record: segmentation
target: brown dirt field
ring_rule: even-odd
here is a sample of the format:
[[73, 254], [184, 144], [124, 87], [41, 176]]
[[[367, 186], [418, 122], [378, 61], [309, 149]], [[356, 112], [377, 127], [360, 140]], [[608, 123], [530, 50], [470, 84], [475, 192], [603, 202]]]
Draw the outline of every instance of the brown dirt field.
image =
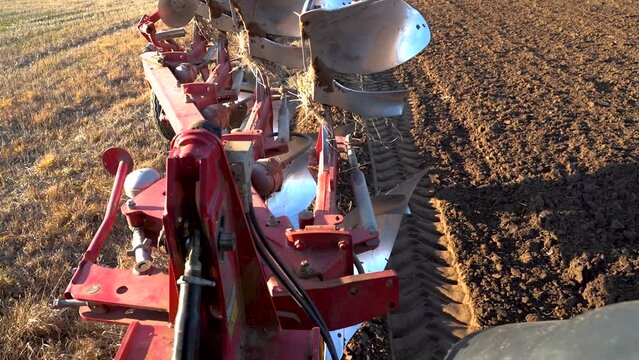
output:
[[419, 1], [410, 2], [428, 19], [434, 40], [423, 54], [394, 72], [398, 80], [412, 91], [413, 136], [423, 152], [423, 161], [431, 168], [430, 179], [439, 203], [463, 282], [468, 286], [476, 325], [488, 326], [511, 322], [566, 318], [609, 303], [639, 298], [639, 105], [639, 3], [630, 1], [488, 1], [471, 0]]

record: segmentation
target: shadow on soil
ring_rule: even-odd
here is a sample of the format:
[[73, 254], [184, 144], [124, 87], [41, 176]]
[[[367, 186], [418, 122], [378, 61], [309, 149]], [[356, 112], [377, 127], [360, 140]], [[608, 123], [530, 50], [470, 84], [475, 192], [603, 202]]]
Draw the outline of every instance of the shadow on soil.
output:
[[466, 267], [471, 268], [469, 281], [482, 287], [481, 294], [494, 290], [495, 307], [479, 302], [479, 317], [482, 324], [490, 325], [505, 322], [569, 317], [590, 308], [616, 302], [639, 298], [639, 164], [613, 164], [592, 173], [581, 172], [579, 168], [554, 181], [529, 179], [514, 185], [495, 185], [482, 187], [452, 186], [438, 188], [436, 196], [449, 204], [446, 216], [459, 228], [454, 229], [459, 248], [458, 257]]

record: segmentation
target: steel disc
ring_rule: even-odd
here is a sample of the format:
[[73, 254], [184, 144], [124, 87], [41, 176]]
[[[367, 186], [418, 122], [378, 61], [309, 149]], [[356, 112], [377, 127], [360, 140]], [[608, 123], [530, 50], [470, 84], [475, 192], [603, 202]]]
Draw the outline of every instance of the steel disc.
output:
[[187, 25], [195, 15], [199, 5], [197, 0], [160, 0], [158, 6], [159, 15], [163, 22], [169, 26], [177, 28]]

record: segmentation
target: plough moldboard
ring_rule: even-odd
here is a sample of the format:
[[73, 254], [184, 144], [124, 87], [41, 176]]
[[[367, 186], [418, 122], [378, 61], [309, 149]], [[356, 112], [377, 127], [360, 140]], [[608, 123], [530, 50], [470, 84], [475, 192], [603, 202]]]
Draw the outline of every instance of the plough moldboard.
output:
[[[385, 269], [402, 216], [409, 213], [408, 200], [423, 173], [418, 173], [386, 194], [370, 197], [353, 148], [359, 141], [342, 128], [337, 127], [329, 108], [336, 107], [365, 116], [401, 116], [406, 91], [372, 92], [351, 89], [336, 81], [334, 74], [365, 74], [389, 70], [416, 55], [429, 43], [430, 33], [422, 16], [401, 0], [369, 0], [354, 2], [279, 0], [266, 1], [244, 0], [231, 1], [161, 0], [157, 11], [142, 18], [137, 27], [149, 43], [141, 57], [145, 78], [152, 90], [153, 119], [163, 135], [171, 140], [164, 177], [155, 169], [134, 169], [132, 157], [123, 149], [113, 148], [104, 152], [103, 165], [115, 178], [104, 219], [57, 306], [77, 306], [83, 319], [129, 326], [116, 357], [120, 359], [237, 359], [335, 359], [362, 322], [383, 315], [398, 307], [398, 278], [393, 270]], [[324, 109], [316, 134], [301, 134], [290, 130], [295, 111], [291, 106], [297, 89], [270, 88], [270, 81], [259, 69], [241, 68], [229, 52], [228, 35], [240, 32], [248, 34], [248, 54], [291, 68], [318, 73], [310, 97]], [[132, 232], [133, 269], [100, 266], [98, 258], [120, 209]], [[355, 208], [345, 215], [337, 211], [338, 165], [340, 151], [348, 155]], [[189, 47], [176, 40], [188, 33], [182, 27], [194, 22]], [[155, 264], [152, 257], [167, 256], [167, 269]], [[156, 27], [160, 21], [173, 28], [160, 32]], [[123, 192], [128, 200], [119, 207]]]

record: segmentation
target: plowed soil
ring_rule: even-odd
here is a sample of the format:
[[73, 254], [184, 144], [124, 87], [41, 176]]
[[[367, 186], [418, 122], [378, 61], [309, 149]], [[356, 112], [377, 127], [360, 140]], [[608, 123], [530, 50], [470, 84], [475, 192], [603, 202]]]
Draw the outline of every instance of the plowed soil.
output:
[[[466, 0], [426, 1], [410, 1], [428, 20], [434, 40], [421, 55], [382, 78], [386, 82], [395, 81], [412, 91], [410, 108], [401, 120], [369, 120], [369, 136], [377, 135], [386, 145], [374, 145], [370, 156], [397, 164], [400, 170], [376, 170], [385, 179], [395, 183], [425, 166], [430, 169], [428, 182], [422, 183], [411, 203], [414, 214], [403, 226], [391, 262], [404, 282], [399, 312], [390, 317], [393, 350], [397, 359], [439, 359], [456, 338], [473, 329], [507, 323], [568, 318], [599, 306], [639, 298], [639, 30], [639, 3], [631, 1], [482, 1]], [[359, 357], [376, 358], [371, 353]]]

